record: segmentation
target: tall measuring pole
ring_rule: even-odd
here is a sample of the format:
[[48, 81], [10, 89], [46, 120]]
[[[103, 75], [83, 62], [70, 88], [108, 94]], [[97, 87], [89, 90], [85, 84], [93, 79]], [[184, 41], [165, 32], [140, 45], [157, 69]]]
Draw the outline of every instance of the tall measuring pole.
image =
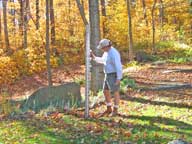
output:
[[81, 0], [76, 0], [77, 5], [79, 9], [83, 22], [85, 26], [86, 34], [86, 38], [85, 36], [86, 42], [85, 59], [86, 68], [85, 73], [86, 86], [85, 89], [85, 118], [89, 118], [89, 103], [90, 87], [91, 75], [90, 71], [91, 67], [90, 58], [90, 25], [85, 16], [85, 13], [84, 8], [81, 2], [79, 1]]
[[86, 26], [86, 52], [85, 56], [86, 56], [85, 60], [86, 66], [85, 78], [86, 82], [85, 95], [85, 118], [88, 118], [89, 116], [89, 101], [90, 89], [90, 85], [91, 75], [90, 71], [91, 67], [90, 58], [90, 26], [88, 23]]

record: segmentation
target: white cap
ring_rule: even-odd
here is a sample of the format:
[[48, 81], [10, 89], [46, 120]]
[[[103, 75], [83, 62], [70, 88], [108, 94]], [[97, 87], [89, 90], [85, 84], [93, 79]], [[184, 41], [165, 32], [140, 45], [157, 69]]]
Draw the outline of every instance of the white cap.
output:
[[110, 46], [112, 44], [110, 40], [106, 39], [102, 39], [99, 43], [99, 46], [98, 44], [97, 49], [102, 49], [103, 47]]

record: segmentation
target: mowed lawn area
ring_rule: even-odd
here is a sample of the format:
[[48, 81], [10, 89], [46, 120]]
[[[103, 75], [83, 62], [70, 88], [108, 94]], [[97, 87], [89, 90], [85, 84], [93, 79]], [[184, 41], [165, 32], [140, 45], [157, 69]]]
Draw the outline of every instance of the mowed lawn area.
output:
[[97, 118], [94, 116], [105, 109], [105, 105], [102, 104], [94, 109], [91, 109], [90, 114], [91, 118], [87, 120], [83, 119], [83, 111], [72, 110], [67, 113], [53, 113], [47, 116], [41, 113], [37, 114], [28, 114], [15, 116], [11, 118], [2, 118], [0, 122], [0, 143], [5, 144], [43, 144], [54, 144], [85, 143], [89, 144], [100, 143], [126, 143], [128, 142], [140, 144], [146, 143], [147, 144], [165, 144], [174, 139], [181, 138], [189, 142], [192, 142], [192, 115], [191, 96], [192, 90], [186, 89], [179, 89], [181, 90], [176, 90], [156, 92], [135, 92], [130, 95], [121, 95], [122, 98], [120, 106], [119, 115], [115, 117], [103, 117]]

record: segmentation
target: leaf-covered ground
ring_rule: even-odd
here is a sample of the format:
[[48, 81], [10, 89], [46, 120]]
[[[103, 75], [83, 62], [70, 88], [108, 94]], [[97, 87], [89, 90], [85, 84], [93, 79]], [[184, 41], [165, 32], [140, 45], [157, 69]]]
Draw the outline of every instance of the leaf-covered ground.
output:
[[[55, 112], [47, 116], [42, 113], [38, 114], [29, 113], [24, 115], [18, 115], [8, 118], [0, 116], [0, 143], [7, 144], [13, 143], [17, 144], [36, 144], [34, 143], [43, 144], [67, 144], [71, 143], [78, 144], [78, 143], [87, 144], [103, 143], [108, 144], [122, 144], [130, 142], [140, 144], [166, 144], [171, 140], [180, 138], [189, 142], [192, 142], [192, 89], [175, 89], [177, 90], [155, 91], [145, 91], [141, 92], [137, 91], [129, 91], [124, 95], [121, 96], [122, 99], [120, 104], [119, 115], [115, 117], [104, 117], [96, 118], [97, 114], [105, 110], [105, 105], [102, 103], [90, 111], [90, 119], [86, 120], [82, 117], [84, 117], [83, 111], [72, 110], [68, 112], [59, 113]], [[129, 76], [140, 82], [145, 83], [145, 85], [156, 82], [163, 81], [171, 81], [187, 83], [191, 84], [192, 78], [192, 72], [181, 72], [163, 73], [165, 70], [177, 68], [176, 65], [164, 65], [156, 68], [146, 67], [129, 72]], [[191, 68], [191, 66], [181, 65], [179, 68]]]
[[50, 144], [67, 143], [125, 143], [129, 141], [140, 144], [144, 142], [148, 144], [161, 144], [166, 143], [171, 140], [181, 138], [186, 140], [192, 143], [192, 106], [186, 102], [190, 99], [185, 98], [181, 102], [181, 97], [174, 95], [177, 91], [172, 91], [172, 95], [166, 96], [160, 95], [164, 93], [144, 95], [147, 93], [139, 94], [135, 94], [134, 97], [130, 96], [122, 96], [123, 98], [120, 105], [119, 116], [113, 117], [107, 117], [95, 118], [95, 115], [104, 110], [106, 106], [102, 105], [90, 111], [91, 118], [88, 120], [84, 120], [83, 116], [83, 112], [73, 110], [68, 113], [54, 113], [46, 117], [40, 114], [32, 115], [22, 115], [9, 119], [3, 119], [0, 123], [0, 142], [5, 144], [14, 143], [32, 144], [37, 143], [43, 143], [41, 144], [50, 143]]

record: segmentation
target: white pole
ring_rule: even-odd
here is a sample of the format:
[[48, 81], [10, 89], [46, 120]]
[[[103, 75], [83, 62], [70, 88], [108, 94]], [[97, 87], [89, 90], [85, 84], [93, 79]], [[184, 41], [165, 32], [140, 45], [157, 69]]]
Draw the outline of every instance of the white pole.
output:
[[91, 77], [90, 70], [90, 65], [91, 67], [90, 62], [90, 26], [88, 23], [86, 26], [86, 50], [85, 59], [86, 67], [85, 78], [86, 82], [85, 95], [85, 118], [88, 118], [89, 116], [89, 102], [90, 86], [90, 75]]

